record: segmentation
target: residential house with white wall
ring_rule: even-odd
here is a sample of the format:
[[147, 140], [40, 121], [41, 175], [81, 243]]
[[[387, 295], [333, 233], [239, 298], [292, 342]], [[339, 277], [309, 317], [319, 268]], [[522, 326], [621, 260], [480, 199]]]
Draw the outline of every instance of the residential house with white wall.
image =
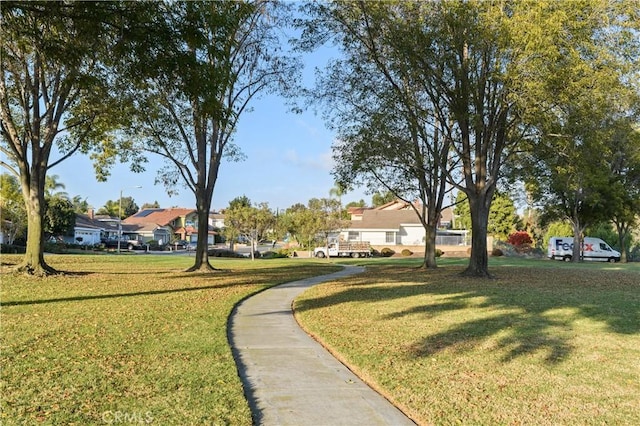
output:
[[[425, 230], [417, 214], [410, 204], [399, 200], [397, 200], [376, 208], [350, 208], [351, 221], [348, 229], [342, 230], [339, 235], [340, 239], [347, 241], [368, 241], [373, 247], [378, 248], [388, 247], [393, 249], [400, 247], [410, 247], [415, 250], [419, 250], [424, 247], [425, 239]], [[447, 230], [451, 222], [452, 214], [452, 208], [443, 210], [436, 240], [436, 245], [458, 246], [465, 245], [467, 231], [461, 230]]]

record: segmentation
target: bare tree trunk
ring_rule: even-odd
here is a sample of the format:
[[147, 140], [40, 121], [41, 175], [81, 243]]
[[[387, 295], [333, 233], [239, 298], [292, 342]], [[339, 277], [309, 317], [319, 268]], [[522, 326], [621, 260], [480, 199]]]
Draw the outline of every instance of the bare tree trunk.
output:
[[462, 276], [493, 278], [488, 269], [488, 247], [487, 243], [488, 229], [488, 220], [492, 196], [492, 192], [482, 192], [479, 194], [467, 194], [469, 200], [472, 225], [472, 238], [471, 253], [468, 267], [462, 272]]
[[425, 229], [425, 251], [423, 264], [422, 266], [427, 269], [436, 269], [437, 265], [435, 253], [436, 243], [436, 227], [429, 225]]
[[194, 265], [187, 269], [186, 272], [203, 271], [213, 271], [218, 270], [209, 263], [208, 254], [208, 228], [209, 226], [208, 219], [211, 201], [211, 197], [207, 197], [204, 190], [199, 190], [196, 202], [196, 210], [198, 218], [198, 225], [197, 234], [198, 236], [196, 248]]
[[582, 262], [582, 229], [578, 222], [573, 222], [573, 241], [574, 241], [572, 249], [572, 257], [571, 262]]
[[[17, 272], [24, 272], [31, 275], [42, 276], [57, 274], [57, 270], [46, 264], [44, 257], [44, 233], [43, 220], [45, 216], [44, 191], [44, 173], [40, 173], [38, 168], [34, 167], [31, 174], [22, 174], [22, 189], [23, 195], [27, 209], [27, 243], [25, 255], [21, 264], [16, 267]], [[31, 181], [29, 181], [25, 176], [31, 176]]]
[[623, 264], [628, 262], [627, 255], [626, 243], [625, 241], [629, 231], [629, 226], [617, 221], [614, 221], [616, 228], [618, 236], [618, 240], [620, 251], [621, 256], [620, 260]]

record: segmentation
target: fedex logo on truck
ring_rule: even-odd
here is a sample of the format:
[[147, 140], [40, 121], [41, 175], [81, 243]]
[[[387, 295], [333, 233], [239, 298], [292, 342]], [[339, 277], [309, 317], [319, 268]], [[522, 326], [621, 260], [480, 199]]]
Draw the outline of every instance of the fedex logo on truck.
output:
[[[558, 238], [555, 242], [555, 249], [558, 250], [562, 250], [569, 251], [573, 249], [573, 242], [569, 243], [559, 239]], [[593, 245], [595, 245], [593, 243], [589, 243], [585, 242], [584, 244], [583, 242], [583, 251], [586, 252], [590, 251], [594, 251]]]

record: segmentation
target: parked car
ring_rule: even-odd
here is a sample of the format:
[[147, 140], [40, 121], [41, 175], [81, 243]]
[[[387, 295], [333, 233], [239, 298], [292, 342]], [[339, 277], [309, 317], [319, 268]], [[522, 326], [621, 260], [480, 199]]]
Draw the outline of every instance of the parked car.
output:
[[[135, 239], [129, 239], [125, 237], [120, 238], [120, 243], [119, 247], [122, 249], [133, 250], [141, 250], [145, 248], [143, 242]], [[118, 239], [116, 238], [101, 239], [101, 244], [103, 244], [105, 248], [118, 248]]]
[[193, 250], [195, 250], [196, 246], [196, 243], [187, 241], [185, 240], [176, 240], [170, 244], [170, 247], [174, 249], [184, 249], [188, 251]]

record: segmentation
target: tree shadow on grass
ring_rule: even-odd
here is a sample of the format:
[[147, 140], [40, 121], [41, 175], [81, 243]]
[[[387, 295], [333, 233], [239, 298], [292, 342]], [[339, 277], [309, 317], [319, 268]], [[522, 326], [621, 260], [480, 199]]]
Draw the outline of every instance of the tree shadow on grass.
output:
[[86, 295], [69, 297], [16, 301], [4, 301], [0, 304], [4, 307], [14, 306], [33, 305], [66, 302], [71, 302], [93, 300], [109, 299], [144, 296], [170, 294], [175, 293], [195, 291], [218, 289], [229, 287], [237, 286], [236, 282], [231, 284], [199, 286], [169, 289], [141, 291], [137, 292], [119, 293], [92, 295]]
[[[158, 285], [158, 289], [149, 289], [138, 291], [98, 294], [90, 294], [56, 298], [19, 300], [3, 300], [0, 305], [4, 307], [14, 306], [35, 305], [54, 303], [133, 297], [168, 294], [184, 292], [221, 289], [246, 285], [263, 286], [279, 284], [300, 276], [303, 280], [308, 274], [301, 274], [290, 269], [275, 269], [245, 269], [241, 271], [221, 269], [214, 274], [207, 272], [182, 272], [178, 273], [172, 272], [164, 272], [153, 275], [153, 280], [157, 282], [168, 281], [174, 281], [181, 285], [177, 288], [170, 288], [162, 287], [166, 284]], [[136, 275], [135, 278], [127, 278], [134, 285], [141, 278], [137, 276], [149, 277], [149, 271], [131, 272], [109, 272], [109, 275]], [[72, 272], [68, 276], [85, 277], [99, 272]], [[195, 279], [199, 279], [215, 283], [204, 285], [195, 285], [189, 286]]]
[[[416, 327], [424, 326], [426, 335], [408, 347], [409, 356], [428, 357], [445, 350], [465, 350], [480, 346], [494, 336], [496, 343], [489, 349], [506, 353], [500, 360], [508, 362], [522, 356], [538, 352], [543, 353], [545, 361], [551, 364], [560, 363], [568, 357], [574, 349], [574, 321], [587, 319], [605, 324], [610, 331], [623, 335], [640, 333], [640, 294], [638, 287], [638, 274], [614, 274], [610, 271], [591, 271], [587, 277], [568, 271], [514, 268], [500, 268], [500, 280], [473, 280], [458, 277], [456, 268], [443, 268], [421, 274], [389, 268], [367, 273], [338, 283], [340, 290], [326, 296], [296, 302], [296, 311], [302, 311], [355, 302], [377, 302], [407, 298], [406, 308], [379, 317], [380, 322], [406, 317], [416, 318]], [[449, 317], [450, 328], [429, 334], [429, 320], [445, 315]]]
[[[410, 355], [414, 357], [429, 357], [445, 350], [463, 351], [480, 345], [487, 339], [508, 328], [511, 334], [498, 340], [496, 349], [507, 350], [507, 354], [501, 358], [501, 362], [508, 362], [518, 357], [542, 351], [546, 353], [545, 362], [553, 364], [561, 362], [572, 352], [573, 346], [569, 340], [550, 331], [551, 327], [565, 326], [570, 328], [569, 324], [559, 324], [555, 321], [543, 322], [538, 319], [534, 321], [535, 325], [525, 325], [527, 315], [511, 314], [505, 314], [492, 317], [463, 322], [448, 330], [428, 336], [413, 344], [409, 349]], [[521, 326], [509, 325], [521, 322]]]

